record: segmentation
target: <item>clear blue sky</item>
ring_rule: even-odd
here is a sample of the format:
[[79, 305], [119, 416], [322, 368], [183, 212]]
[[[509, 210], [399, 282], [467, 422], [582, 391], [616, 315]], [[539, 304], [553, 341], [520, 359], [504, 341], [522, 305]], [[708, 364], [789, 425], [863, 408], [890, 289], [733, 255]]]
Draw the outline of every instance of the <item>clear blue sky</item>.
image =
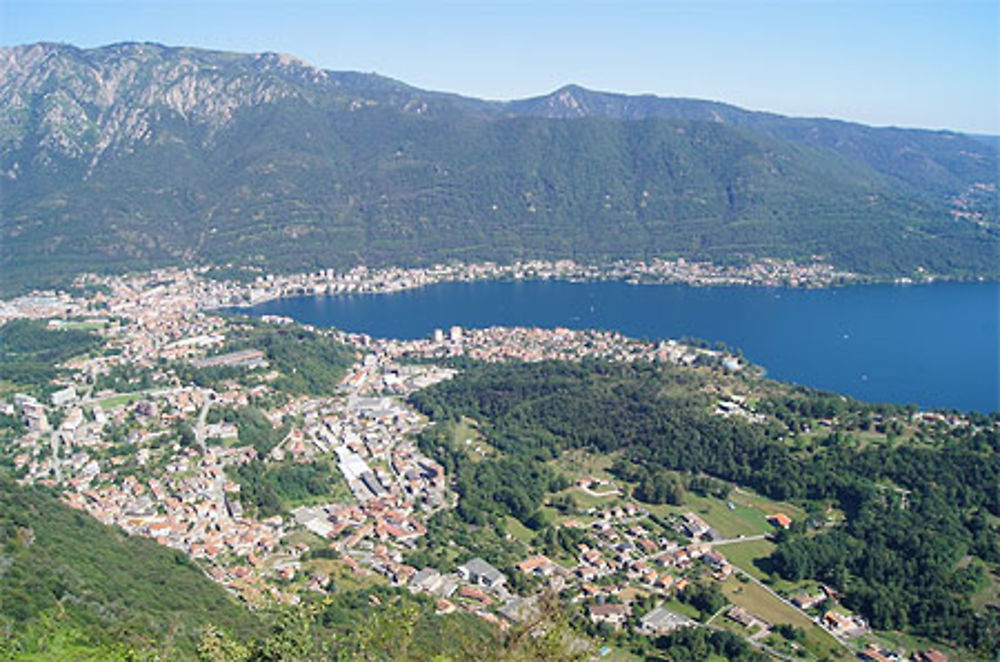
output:
[[85, 0], [0, 0], [0, 42], [9, 45], [46, 40], [89, 46], [132, 40], [243, 51], [287, 52], [326, 69], [374, 71], [421, 87], [497, 99], [543, 94], [571, 81], [594, 89], [713, 99], [786, 114], [836, 117], [873, 124], [940, 128], [1000, 134], [1000, 1], [943, 0], [938, 2], [785, 0], [780, 2], [696, 0], [545, 1], [509, 0], [505, 2], [372, 0], [352, 2], [287, 1]]

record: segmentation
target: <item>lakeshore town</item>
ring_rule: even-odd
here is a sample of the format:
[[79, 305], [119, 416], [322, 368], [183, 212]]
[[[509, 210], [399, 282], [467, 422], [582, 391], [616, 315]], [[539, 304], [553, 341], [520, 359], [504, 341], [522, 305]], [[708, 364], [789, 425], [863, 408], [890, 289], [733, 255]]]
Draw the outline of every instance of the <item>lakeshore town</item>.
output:
[[[748, 368], [740, 356], [671, 341], [650, 343], [611, 332], [505, 328], [436, 330], [429, 338], [405, 341], [313, 328], [353, 349], [356, 359], [331, 394], [279, 397], [277, 371], [260, 348], [227, 349], [227, 342], [244, 322], [215, 311], [293, 295], [392, 292], [447, 281], [555, 278], [751, 285], [827, 286], [853, 278], [826, 265], [770, 261], [738, 269], [678, 261], [597, 269], [567, 262], [445, 266], [422, 269], [365, 269], [284, 276], [260, 274], [239, 281], [214, 279], [203, 269], [166, 269], [141, 274], [79, 277], [69, 292], [38, 292], [0, 303], [0, 323], [16, 319], [45, 319], [50, 329], [88, 329], [101, 337], [104, 350], [64, 361], [62, 378], [41, 396], [14, 392], [0, 404], [0, 413], [22, 422], [20, 433], [0, 453], [22, 482], [53, 487], [67, 504], [134, 535], [144, 536], [191, 556], [209, 576], [252, 607], [300, 601], [306, 591], [327, 592], [342, 584], [386, 583], [431, 596], [440, 613], [463, 610], [504, 628], [525, 621], [544, 592], [555, 591], [581, 604], [591, 624], [615, 630], [628, 626], [649, 637], [696, 624], [697, 616], [676, 600], [694, 581], [739, 582], [828, 634], [832, 643], [872, 660], [912, 659], [878, 642], [853, 645], [871, 633], [866, 622], [840, 605], [836, 591], [819, 583], [786, 595], [762, 583], [748, 568], [728, 558], [727, 549], [768, 540], [804, 515], [737, 490], [723, 506], [731, 512], [758, 509], [760, 530], [736, 534], [721, 531], [696, 511], [656, 512], [633, 499], [607, 473], [574, 476], [572, 489], [586, 504], [559, 525], [586, 531], [588, 544], [579, 543], [572, 558], [552, 558], [532, 552], [505, 573], [481, 558], [462, 559], [453, 573], [406, 563], [435, 513], [454, 507], [457, 499], [444, 467], [420, 451], [414, 438], [429, 422], [407, 403], [407, 395], [455, 376], [457, 370], [438, 360], [459, 357], [488, 361], [599, 358], [619, 362], [648, 361], [687, 365], [710, 363], [729, 375]], [[328, 500], [309, 500], [284, 514], [256, 518], [243, 504], [235, 471], [255, 461], [275, 464], [324, 462], [337, 470], [341, 493]], [[704, 625], [723, 624], [780, 659], [796, 652], [770, 648], [773, 615], [730, 603]], [[250, 406], [261, 409], [270, 427], [285, 434], [262, 458], [253, 446], [241, 444], [240, 423], [212, 414]], [[207, 386], [172, 367], [180, 364], [201, 368], [243, 368], [254, 379], [225, 379]], [[716, 414], [762, 421], [744, 395], [719, 393]], [[962, 425], [962, 419], [918, 411], [928, 423]], [[946, 660], [939, 650], [913, 652], [913, 659]], [[468, 438], [469, 452], [489, 453], [480, 439]], [[273, 316], [262, 321], [278, 328], [295, 322]], [[632, 618], [638, 598], [648, 601], [640, 618]], [[114, 388], [102, 387], [108, 375], [117, 375]]]

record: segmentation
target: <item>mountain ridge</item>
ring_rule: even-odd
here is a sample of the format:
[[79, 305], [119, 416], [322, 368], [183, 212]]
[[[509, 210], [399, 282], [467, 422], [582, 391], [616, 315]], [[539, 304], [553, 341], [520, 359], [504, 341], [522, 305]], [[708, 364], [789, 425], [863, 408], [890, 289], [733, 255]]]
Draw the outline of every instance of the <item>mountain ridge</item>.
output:
[[570, 84], [544, 96], [499, 103], [426, 90], [375, 74], [321, 70], [287, 54], [244, 54], [127, 41], [91, 50], [53, 43], [0, 48], [0, 258], [5, 290], [68, 276], [80, 270], [138, 268], [160, 264], [251, 263], [279, 270], [451, 260], [567, 257], [584, 260], [686, 256], [720, 261], [823, 254], [852, 271], [902, 275], [919, 268], [952, 275], [996, 275], [996, 149], [960, 133], [868, 127], [837, 120], [790, 118], [709, 101], [601, 93]]

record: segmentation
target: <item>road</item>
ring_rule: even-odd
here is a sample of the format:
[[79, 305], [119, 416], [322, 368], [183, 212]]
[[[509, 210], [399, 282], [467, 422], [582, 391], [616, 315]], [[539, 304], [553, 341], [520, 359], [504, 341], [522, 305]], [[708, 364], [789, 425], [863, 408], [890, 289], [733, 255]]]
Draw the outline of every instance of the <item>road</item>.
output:
[[62, 473], [60, 453], [60, 436], [58, 430], [54, 429], [50, 433], [50, 444], [52, 455], [52, 462], [54, 477], [58, 484], [62, 482]]
[[200, 412], [199, 413], [196, 425], [194, 429], [196, 440], [202, 453], [206, 453], [205, 427], [208, 413], [211, 406], [211, 399], [205, 394], [205, 401]]
[[758, 534], [760, 535], [744, 536], [736, 538], [725, 539], [713, 541], [706, 543], [709, 547], [723, 546], [727, 545], [769, 539], [770, 534]]

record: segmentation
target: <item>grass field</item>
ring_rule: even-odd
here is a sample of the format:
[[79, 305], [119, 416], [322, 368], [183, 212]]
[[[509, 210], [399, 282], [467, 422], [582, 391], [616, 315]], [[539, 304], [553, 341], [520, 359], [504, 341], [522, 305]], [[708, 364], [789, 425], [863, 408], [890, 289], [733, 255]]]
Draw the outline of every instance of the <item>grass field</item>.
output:
[[581, 449], [577, 449], [564, 452], [560, 457], [548, 463], [572, 481], [588, 476], [598, 477], [608, 479], [614, 479], [608, 471], [614, 462], [616, 454], [594, 454]]
[[767, 572], [765, 568], [761, 568], [757, 562], [764, 560], [776, 549], [777, 545], [769, 540], [757, 540], [721, 546], [718, 548], [732, 564], [765, 583], [772, 589], [785, 595], [791, 595], [807, 588], [816, 586], [815, 582], [804, 581], [798, 582], [790, 582]]
[[744, 570], [759, 579], [766, 579], [768, 574], [757, 568], [754, 562], [767, 557], [776, 549], [777, 545], [769, 540], [756, 540], [747, 542], [735, 543], [721, 546], [717, 549], [726, 556], [730, 563]]
[[684, 504], [677, 506], [667, 505], [651, 506], [650, 510], [659, 515], [681, 515], [692, 511], [699, 515], [724, 538], [735, 538], [741, 535], [749, 536], [775, 532], [774, 527], [767, 523], [763, 512], [753, 507], [734, 504], [734, 508], [730, 509], [725, 501], [713, 498], [687, 494]]
[[614, 506], [624, 501], [619, 494], [614, 494], [602, 496], [598, 496], [587, 492], [580, 488], [574, 486], [554, 494], [552, 497], [568, 495], [572, 496], [581, 510], [585, 510], [591, 508], [597, 508], [601, 509]]
[[994, 572], [987, 571], [988, 583], [984, 588], [975, 594], [972, 598], [972, 606], [977, 610], [981, 610], [985, 609], [987, 605], [1000, 605], [1000, 576]]
[[761, 586], [753, 582], [741, 582], [734, 575], [721, 584], [723, 592], [732, 603], [743, 607], [753, 614], [772, 624], [786, 623], [803, 629], [806, 633], [805, 648], [818, 658], [827, 657], [834, 659], [851, 659], [851, 654], [830, 635], [798, 610], [786, 604], [768, 592]]
[[681, 602], [675, 598], [672, 598], [661, 605], [661, 606], [668, 610], [688, 617], [696, 621], [700, 621], [700, 614], [698, 610], [687, 603]]
[[513, 516], [507, 515], [505, 518], [505, 527], [507, 532], [523, 543], [529, 545], [535, 534], [527, 527]]
[[451, 426], [451, 434], [452, 442], [456, 448], [461, 448], [467, 452], [471, 461], [477, 462], [486, 458], [501, 455], [498, 451], [486, 442], [475, 421], [464, 416], [459, 422]]
[[766, 516], [783, 513], [795, 520], [800, 520], [806, 518], [806, 513], [799, 507], [786, 502], [778, 502], [741, 488], [736, 488], [730, 495], [729, 500], [738, 506], [747, 506], [758, 510]]
[[679, 506], [665, 505], [653, 506], [649, 509], [659, 515], [681, 515], [688, 512], [693, 512], [699, 515], [724, 538], [736, 538], [741, 535], [750, 536], [776, 532], [776, 528], [767, 522], [767, 516], [783, 512], [794, 520], [806, 518], [805, 513], [798, 507], [788, 503], [774, 501], [745, 490], [733, 490], [727, 500], [687, 493], [683, 504]]
[[105, 410], [116, 407], [129, 404], [140, 400], [145, 396], [145, 392], [137, 392], [135, 393], [123, 394], [109, 397], [99, 401], [100, 406]]

